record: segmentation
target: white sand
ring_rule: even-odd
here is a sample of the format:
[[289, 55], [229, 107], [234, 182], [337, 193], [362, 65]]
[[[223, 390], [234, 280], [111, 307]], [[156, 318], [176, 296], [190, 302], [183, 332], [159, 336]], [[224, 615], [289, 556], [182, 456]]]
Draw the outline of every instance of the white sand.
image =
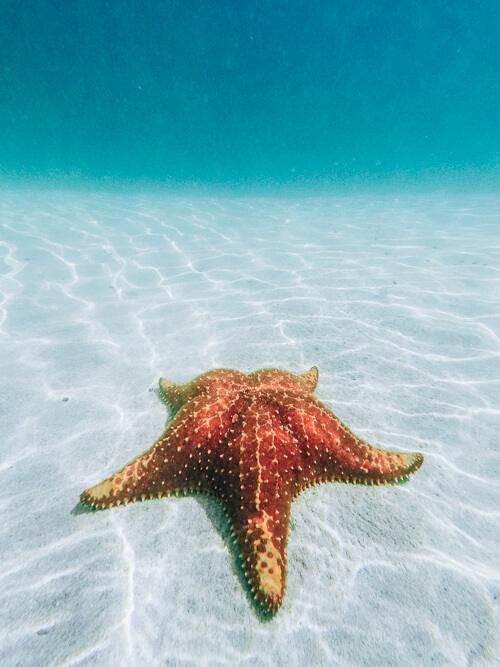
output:
[[[287, 665], [495, 665], [499, 663], [500, 524], [500, 197], [451, 195], [302, 199], [212, 199], [138, 195], [24, 192], [0, 192], [0, 432], [0, 563], [0, 664], [5, 665]], [[250, 371], [269, 365], [302, 373], [315, 363], [321, 372], [317, 396], [358, 434], [374, 445], [425, 453], [425, 465], [405, 486], [373, 488], [327, 484], [307, 491], [294, 502], [290, 535], [288, 593], [276, 619], [263, 621], [247, 590], [224, 514], [216, 500], [199, 497], [161, 499], [97, 513], [79, 513], [78, 495], [150, 446], [163, 429], [167, 415], [154, 389], [160, 376], [181, 382], [220, 365]]]

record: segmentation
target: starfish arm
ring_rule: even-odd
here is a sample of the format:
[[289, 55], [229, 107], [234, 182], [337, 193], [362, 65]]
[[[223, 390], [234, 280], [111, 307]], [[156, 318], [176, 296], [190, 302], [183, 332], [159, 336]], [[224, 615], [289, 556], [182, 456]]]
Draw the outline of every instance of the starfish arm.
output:
[[81, 493], [81, 499], [85, 504], [100, 508], [112, 507], [117, 504], [131, 502], [141, 499], [193, 490], [210, 492], [215, 459], [227, 433], [233, 423], [233, 418], [241, 406], [235, 402], [229, 407], [223, 399], [213, 401], [204, 397], [197, 397], [188, 401], [175, 417], [171, 424], [153, 446], [119, 471], [99, 484]]
[[288, 534], [290, 508], [293, 497], [288, 491], [286, 476], [281, 477], [278, 456], [292, 444], [290, 436], [283, 430], [275, 412], [254, 403], [242, 416], [244, 422], [239, 433], [231, 445], [231, 452], [239, 461], [236, 475], [232, 476], [232, 487], [222, 494], [240, 551], [246, 575], [255, 597], [267, 611], [275, 613], [281, 605], [286, 591], [287, 560], [286, 549]]
[[298, 489], [322, 481], [343, 481], [355, 483], [374, 483], [378, 484], [396, 481], [408, 476], [420, 468], [423, 462], [423, 456], [419, 453], [399, 453], [375, 448], [356, 436], [329, 410], [313, 397], [294, 397], [286, 402], [285, 418], [289, 428], [301, 445], [301, 457], [308, 474], [304, 474]]

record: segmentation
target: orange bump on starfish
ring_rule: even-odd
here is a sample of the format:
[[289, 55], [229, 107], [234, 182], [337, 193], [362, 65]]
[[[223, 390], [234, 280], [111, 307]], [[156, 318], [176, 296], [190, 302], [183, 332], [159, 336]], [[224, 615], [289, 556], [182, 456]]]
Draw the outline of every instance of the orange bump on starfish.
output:
[[108, 479], [82, 493], [81, 501], [99, 509], [150, 497], [192, 491], [208, 493], [220, 499], [230, 520], [252, 591], [264, 609], [273, 613], [279, 609], [285, 596], [287, 564], [286, 552], [291, 504], [295, 496], [310, 485], [327, 481], [376, 484], [398, 481], [416, 471], [424, 463], [421, 453], [397, 453], [374, 448], [355, 436], [334, 414], [313, 396], [318, 380], [318, 370], [313, 366], [308, 372], [298, 376], [276, 369], [265, 369], [246, 375], [235, 370], [219, 369], [204, 373], [188, 384], [177, 385], [162, 378], [159, 383], [162, 400], [178, 414], [150, 449]]

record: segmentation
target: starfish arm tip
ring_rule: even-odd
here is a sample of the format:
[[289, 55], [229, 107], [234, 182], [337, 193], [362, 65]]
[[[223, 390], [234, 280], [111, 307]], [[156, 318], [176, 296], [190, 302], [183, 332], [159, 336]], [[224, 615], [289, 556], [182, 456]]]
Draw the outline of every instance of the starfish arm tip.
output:
[[416, 471], [423, 465], [424, 461], [424, 457], [422, 453], [418, 452], [408, 454], [408, 465], [410, 474]]
[[299, 376], [299, 380], [301, 385], [304, 390], [308, 392], [313, 393], [316, 388], [318, 382], [319, 376], [319, 372], [317, 366], [312, 366], [308, 371]]
[[177, 385], [174, 383], [165, 379], [162, 376], [159, 380], [159, 389], [161, 401], [169, 405], [172, 401], [172, 395]]
[[284, 594], [265, 594], [259, 591], [255, 592], [255, 597], [265, 612], [269, 614], [274, 615], [278, 612], [282, 604], [284, 598]]
[[110, 507], [117, 502], [117, 498], [112, 498], [113, 482], [111, 479], [107, 479], [93, 487], [90, 488], [81, 493], [80, 499], [83, 504], [90, 507]]
[[411, 452], [413, 453], [399, 454], [398, 457], [401, 464], [387, 476], [383, 475], [380, 481], [385, 483], [407, 481], [409, 477], [419, 469], [423, 465], [424, 457], [421, 453], [417, 452]]

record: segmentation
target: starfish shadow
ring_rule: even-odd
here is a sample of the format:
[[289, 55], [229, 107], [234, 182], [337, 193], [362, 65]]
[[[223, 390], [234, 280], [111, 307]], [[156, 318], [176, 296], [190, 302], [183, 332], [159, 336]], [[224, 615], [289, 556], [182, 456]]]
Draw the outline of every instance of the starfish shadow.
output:
[[71, 511], [70, 513], [74, 516], [76, 516], [84, 514], [94, 513], [97, 511], [96, 508], [91, 507], [86, 505], [80, 500], [74, 507]]
[[[203, 508], [213, 527], [227, 545], [231, 555], [231, 569], [238, 579], [257, 618], [263, 623], [271, 621], [275, 618], [275, 613], [264, 610], [255, 598], [244, 572], [239, 549], [236, 542], [232, 536], [230, 524], [221, 503], [215, 498], [209, 495], [192, 492], [178, 493], [178, 498], [191, 497]], [[88, 506], [79, 501], [71, 511], [73, 516], [111, 511], [109, 508], [103, 509]], [[168, 502], [168, 498], [159, 499], [155, 498], [136, 502]]]

